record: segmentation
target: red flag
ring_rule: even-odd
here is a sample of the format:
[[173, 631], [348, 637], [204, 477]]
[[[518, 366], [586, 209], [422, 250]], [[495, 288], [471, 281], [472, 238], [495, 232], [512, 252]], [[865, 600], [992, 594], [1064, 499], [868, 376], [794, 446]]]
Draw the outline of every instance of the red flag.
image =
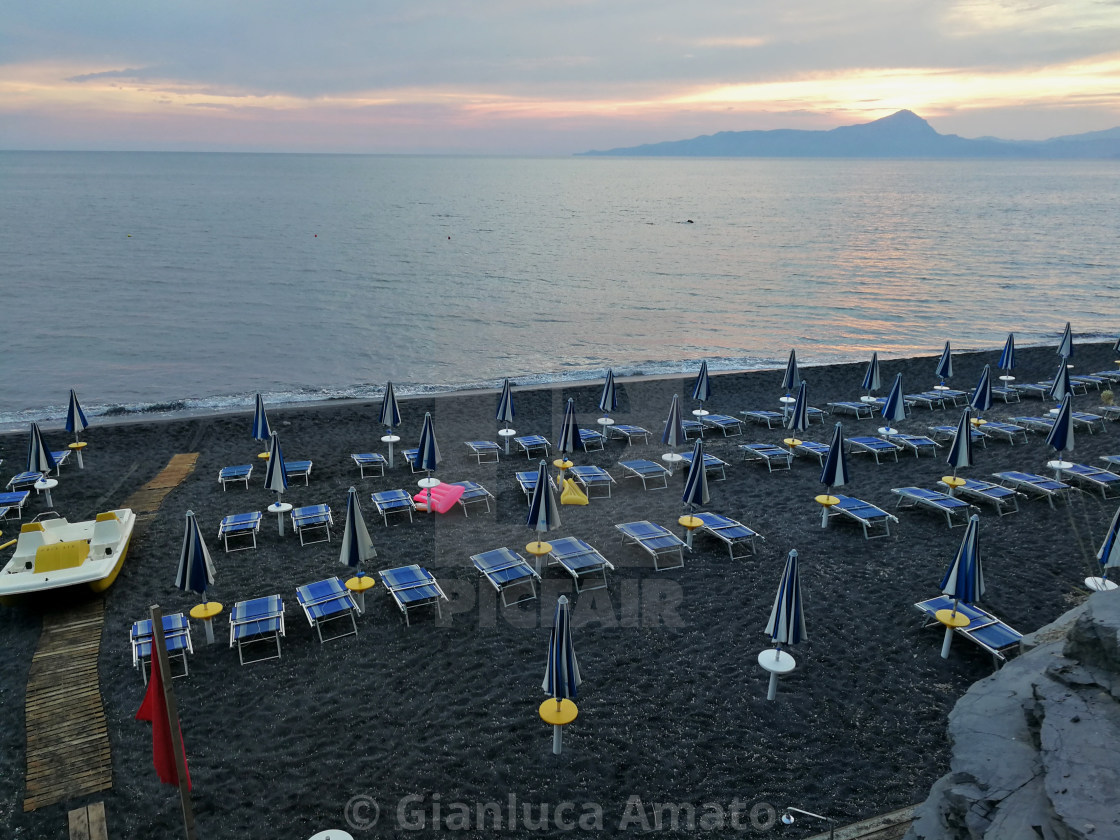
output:
[[[146, 720], [152, 722], [153, 750], [153, 762], [162, 783], [174, 785], [179, 785], [166, 701], [162, 688], [159, 663], [157, 657], [151, 659], [151, 673], [146, 695], [135, 717], [136, 720]], [[183, 752], [183, 762], [186, 773], [187, 789], [191, 788], [189, 769], [186, 765], [185, 746]], [[180, 727], [179, 732], [179, 742], [183, 744]]]

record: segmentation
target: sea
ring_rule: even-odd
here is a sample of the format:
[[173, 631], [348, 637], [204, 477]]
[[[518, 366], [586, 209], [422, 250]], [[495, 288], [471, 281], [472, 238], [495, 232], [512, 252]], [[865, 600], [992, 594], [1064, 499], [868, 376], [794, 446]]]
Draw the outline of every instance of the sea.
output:
[[92, 417], [173, 416], [249, 408], [259, 392], [269, 406], [379, 396], [388, 380], [400, 395], [473, 388], [601, 378], [609, 367], [618, 376], [693, 373], [705, 359], [711, 370], [779, 368], [794, 348], [802, 365], [940, 353], [947, 340], [955, 350], [999, 349], [1010, 331], [1020, 346], [1055, 343], [1068, 320], [1076, 341], [1113, 339], [1120, 330], [1120, 161], [548, 158], [0, 151], [1, 430], [62, 421], [72, 387]]

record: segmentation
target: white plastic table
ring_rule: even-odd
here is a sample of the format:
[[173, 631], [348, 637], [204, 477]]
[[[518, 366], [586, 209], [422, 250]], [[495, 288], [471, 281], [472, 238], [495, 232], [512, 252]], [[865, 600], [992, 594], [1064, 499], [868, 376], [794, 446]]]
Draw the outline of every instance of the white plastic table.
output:
[[277, 501], [267, 507], [268, 512], [277, 514], [279, 534], [282, 538], [284, 535], [284, 516], [292, 510], [293, 506], [288, 503]]

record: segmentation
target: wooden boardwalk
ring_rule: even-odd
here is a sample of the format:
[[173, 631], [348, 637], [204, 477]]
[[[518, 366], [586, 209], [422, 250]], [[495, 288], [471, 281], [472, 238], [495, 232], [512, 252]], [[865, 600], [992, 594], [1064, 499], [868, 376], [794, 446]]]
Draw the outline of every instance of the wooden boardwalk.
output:
[[[63, 614], [45, 615], [41, 637], [30, 668], [25, 702], [26, 748], [26, 780], [24, 812], [112, 788], [112, 771], [106, 721], [99, 685], [98, 662], [104, 617], [103, 600], [97, 599]], [[199, 453], [173, 455], [165, 469], [121, 505], [132, 509], [138, 515], [132, 542], [158, 509], [167, 494], [193, 471]]]

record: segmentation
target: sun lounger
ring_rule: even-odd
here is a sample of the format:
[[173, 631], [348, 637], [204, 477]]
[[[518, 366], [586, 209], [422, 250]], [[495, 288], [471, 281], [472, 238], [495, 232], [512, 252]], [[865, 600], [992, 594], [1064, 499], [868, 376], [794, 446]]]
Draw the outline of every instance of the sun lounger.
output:
[[874, 416], [874, 410], [878, 406], [874, 403], [858, 401], [840, 401], [827, 403], [832, 414], [838, 414], [845, 413], [855, 415], [857, 419], [868, 419]]
[[490, 512], [490, 500], [494, 498], [488, 490], [479, 483], [471, 481], [451, 482], [451, 486], [463, 487], [463, 491], [457, 502], [463, 510], [464, 516], [468, 516], [468, 505], [481, 503], [485, 504], [487, 512]]
[[900, 445], [912, 451], [917, 459], [921, 454], [927, 452], [932, 455], [936, 456], [937, 449], [941, 446], [928, 436], [899, 433], [887, 435], [887, 440]]
[[594, 430], [581, 428], [579, 431], [581, 444], [585, 452], [600, 450], [604, 450], [605, 440], [605, 436], [598, 431]]
[[0, 493], [0, 520], [11, 518], [19, 519], [22, 517], [22, 509], [30, 495], [30, 490], [22, 490], [18, 491]]
[[1102, 460], [1108, 463], [1115, 465], [1120, 465], [1120, 455], [1106, 455], [1098, 457]]
[[1023, 495], [1046, 499], [1051, 507], [1055, 507], [1054, 498], [1064, 499], [1068, 502], [1072, 498], [1073, 487], [1055, 479], [1040, 475], [1017, 471], [1006, 471], [992, 474], [1006, 486], [1020, 491]]
[[[1072, 374], [1069, 378], [1069, 388], [1072, 395], [1085, 395], [1088, 391], [1088, 384], [1078, 381]], [[1054, 384], [1054, 380], [1044, 380], [1038, 384], [1048, 389], [1052, 389]]]
[[[506, 547], [503, 547], [472, 556], [471, 561], [485, 579], [493, 586], [500, 596], [502, 603], [506, 607], [537, 598], [536, 583], [541, 578], [535, 569], [520, 555]], [[527, 586], [530, 592], [511, 602], [507, 600], [507, 592], [512, 589]]]
[[365, 469], [377, 470], [377, 476], [385, 476], [385, 469], [388, 465], [387, 459], [381, 453], [354, 453], [350, 456], [360, 470], [361, 479], [366, 477]]
[[[321, 643], [351, 635], [357, 635], [356, 617], [360, 612], [352, 594], [336, 576], [330, 578], [296, 587], [297, 599], [310, 625], [315, 628]], [[344, 622], [348, 617], [352, 626], [332, 635], [323, 636], [323, 626], [333, 621], [340, 620]]]
[[496, 442], [481, 440], [467, 441], [465, 443], [471, 451], [471, 455], [476, 458], [477, 463], [490, 462], [498, 462], [502, 449]]
[[932, 392], [924, 392], [904, 395], [904, 401], [909, 406], [921, 406], [932, 410], [945, 408], [945, 399], [941, 393], [936, 391]]
[[998, 385], [992, 385], [991, 391], [993, 398], [999, 398], [1005, 403], [1009, 403], [1013, 402], [1017, 403], [1021, 402], [1021, 397], [1019, 391], [1013, 387]]
[[383, 524], [387, 526], [388, 514], [407, 513], [410, 522], [413, 522], [413, 513], [415, 509], [415, 504], [409, 493], [401, 489], [376, 492], [371, 494], [371, 499], [377, 511], [383, 518]]
[[[1091, 434], [1098, 430], [1105, 431], [1105, 422], [1103, 416], [1081, 412], [1071, 412], [1071, 421], [1075, 429], [1087, 431]], [[1034, 417], [1020, 416], [1010, 418], [1015, 423], [1035, 431], [1048, 433], [1053, 427], [1057, 417], [1047, 416], [1038, 416]]]
[[[538, 476], [538, 470], [516, 472], [515, 477], [518, 483], [526, 497], [528, 503], [531, 499], [536, 487]], [[548, 478], [549, 485], [552, 490], [556, 489], [556, 482], [550, 474]]]
[[[954, 496], [958, 495], [971, 500], [985, 502], [994, 506], [1001, 517], [1019, 510], [1018, 503], [1019, 492], [1007, 487], [980, 480], [958, 477], [963, 479], [964, 483], [958, 487], [949, 489], [949, 494]], [[947, 487], [944, 481], [938, 482]]]
[[[189, 671], [187, 658], [188, 654], [193, 654], [193, 645], [186, 616], [182, 613], [164, 615], [162, 621], [166, 649], [170, 664], [173, 659], [180, 659], [183, 665], [183, 673], [172, 675], [176, 677], [186, 676]], [[150, 665], [154, 641], [152, 619], [146, 619], [132, 623], [130, 633], [133, 667], [139, 668], [145, 685], [148, 679], [146, 666]]]
[[709, 414], [700, 418], [701, 422], [708, 427], [718, 429], [722, 431], [725, 437], [730, 436], [736, 436], [742, 434], [742, 421], [729, 415], [717, 414]]
[[1024, 444], [1029, 440], [1027, 430], [1017, 425], [1000, 421], [988, 421], [979, 425], [979, 430], [986, 438], [997, 438], [1005, 440], [1013, 445], [1019, 436]]
[[1100, 391], [1102, 387], [1106, 387], [1109, 382], [1107, 379], [1091, 374], [1070, 374], [1071, 385], [1081, 385], [1085, 387], [1085, 393], [1090, 388]]
[[[705, 471], [710, 475], [717, 476], [716, 480], [726, 480], [726, 468], [729, 464], [717, 457], [704, 452], [703, 459]], [[686, 467], [690, 468], [693, 461], [693, 452], [682, 453], [682, 462]]]
[[692, 419], [682, 419], [681, 423], [684, 431], [686, 441], [690, 436], [703, 437], [705, 426], [700, 421]]
[[294, 508], [290, 514], [293, 527], [300, 537], [301, 545], [308, 545], [304, 532], [322, 529], [324, 533], [323, 538], [311, 540], [311, 543], [330, 541], [330, 526], [333, 522], [329, 506], [325, 504], [318, 504]]
[[[839, 502], [827, 509], [828, 522], [835, 517], [842, 517], [854, 520], [861, 525], [865, 539], [870, 539], [886, 537], [890, 536], [889, 525], [891, 521], [898, 522], [898, 518], [874, 505], [856, 498], [837, 494], [832, 494]], [[871, 529], [883, 528], [883, 533], [872, 534]]]
[[547, 439], [539, 435], [527, 435], [513, 438], [515, 443], [521, 451], [525, 453], [527, 458], [532, 458], [534, 451], [540, 454], [544, 457], [548, 457], [551, 445]]
[[710, 512], [699, 512], [691, 514], [703, 522], [699, 531], [710, 535], [724, 542], [728, 548], [731, 559], [742, 559], [748, 556], [747, 552], [736, 554], [736, 547], [746, 546], [751, 554], [757, 554], [757, 549], [755, 543], [755, 539], [764, 539], [760, 534], [739, 522], [724, 515]]
[[783, 426], [784, 418], [781, 412], [765, 410], [744, 410], [739, 412], [746, 418], [756, 423], [765, 425], [769, 428], [774, 428], [775, 424], [779, 427]]
[[[634, 544], [646, 551], [653, 558], [654, 570], [659, 571], [682, 568], [684, 564], [683, 551], [685, 547], [684, 541], [663, 526], [647, 521], [616, 524], [616, 528], [622, 535], [623, 544]], [[661, 565], [662, 558], [671, 558], [676, 555], [676, 562], [671, 565]]]
[[869, 453], [873, 455], [877, 464], [881, 462], [880, 455], [891, 455], [894, 461], [898, 461], [898, 452], [902, 449], [898, 445], [887, 440], [872, 436], [854, 436], [847, 438], [850, 451], [858, 453]]
[[[613, 565], [595, 549], [582, 539], [571, 537], [565, 537], [551, 540], [552, 548], [548, 555], [548, 565], [558, 564], [573, 577], [576, 593], [606, 588], [607, 584], [606, 571], [615, 569]], [[602, 580], [594, 585], [585, 585], [588, 580], [593, 581]]]
[[1060, 468], [1059, 472], [1072, 483], [1085, 489], [1100, 490], [1103, 500], [1120, 494], [1120, 475], [1109, 471], [1086, 465], [1074, 463]]
[[789, 450], [795, 455], [806, 457], [812, 457], [816, 458], [822, 467], [829, 451], [830, 446], [826, 444], [812, 441], [801, 441], [798, 445], [794, 446]]
[[623, 468], [627, 473], [626, 477], [638, 478], [642, 481], [643, 489], [649, 489], [649, 481], [662, 480], [660, 487], [655, 486], [655, 489], [667, 488], [667, 483], [670, 472], [660, 464], [644, 459], [619, 461], [619, 466]]
[[600, 492], [599, 497], [611, 497], [612, 485], [616, 483], [614, 478], [605, 470], [596, 466], [582, 465], [569, 468], [568, 472], [571, 476], [582, 488], [589, 498], [594, 497], [593, 489], [605, 490], [605, 494]]
[[1104, 419], [1113, 421], [1120, 420], [1120, 406], [1116, 405], [1103, 405], [1098, 408], [1104, 418]]
[[935, 389], [935, 393], [939, 394], [944, 401], [951, 402], [955, 407], [968, 401], [970, 395], [963, 391], [955, 389], [946, 388], [942, 389]]
[[789, 451], [775, 445], [763, 443], [739, 444], [739, 449], [743, 451], [745, 460], [749, 461], [762, 460], [766, 465], [771, 473], [776, 469], [790, 470], [793, 458]]
[[299, 461], [285, 461], [285, 471], [290, 481], [291, 480], [298, 477], [303, 477], [305, 481], [305, 486], [309, 484], [309, 477], [312, 466], [312, 461], [308, 460], [301, 460]]
[[406, 624], [410, 626], [410, 613], [413, 609], [434, 605], [441, 619], [442, 615], [440, 600], [449, 600], [432, 574], [418, 565], [411, 565], [378, 572], [386, 589], [404, 615]]
[[[967, 626], [954, 628], [955, 633], [976, 644], [992, 655], [996, 665], [1006, 660], [1008, 654], [1018, 650], [1022, 635], [991, 614], [970, 603], [959, 602], [955, 609], [971, 621]], [[934, 625], [944, 627], [934, 617], [939, 610], [952, 610], [954, 605], [953, 599], [946, 595], [942, 595], [916, 604], [914, 606], [931, 620], [924, 626]]]
[[21, 472], [10, 479], [6, 487], [12, 491], [19, 491], [34, 487], [35, 484], [44, 478], [44, 474], [40, 472]]
[[[955, 425], [936, 425], [928, 427], [931, 436], [934, 440], [941, 441], [950, 441], [955, 437], [958, 427]], [[987, 438], [975, 427], [970, 428], [970, 434], [973, 444], [986, 448], [986, 444]]]
[[965, 525], [969, 517], [978, 510], [975, 506], [967, 502], [938, 491], [915, 487], [894, 488], [891, 492], [899, 496], [897, 505], [898, 509], [908, 509], [921, 508], [943, 514], [946, 518], [949, 528], [955, 527], [954, 517], [958, 517], [960, 521], [955, 524]]
[[806, 406], [806, 412], [807, 418], [810, 424], [815, 421], [824, 424], [826, 420], [826, 412], [819, 408], [810, 406]]
[[1047, 384], [1037, 383], [1024, 383], [1011, 386], [1022, 396], [1036, 397], [1045, 401], [1050, 399], [1050, 394], [1051, 386]]
[[[218, 537], [223, 540], [226, 553], [233, 551], [253, 549], [257, 547], [256, 536], [260, 529], [262, 514], [258, 512], [247, 512], [249, 513], [231, 514], [223, 518], [219, 526]], [[229, 539], [239, 537], [248, 537], [252, 544], [232, 549], [229, 545]]]
[[247, 490], [249, 483], [253, 468], [252, 464], [232, 466], [221, 468], [218, 475], [218, 480], [222, 485], [224, 492], [228, 484], [232, 482], [243, 482]]
[[[279, 594], [237, 602], [230, 613], [230, 647], [237, 647], [241, 665], [281, 658], [280, 638], [285, 635], [284, 606]], [[248, 660], [244, 658], [245, 649], [249, 646], [273, 641], [275, 645], [275, 654], [271, 653], [271, 646], [268, 654]]]
[[1091, 375], [1108, 381], [1114, 383], [1120, 383], [1120, 369], [1110, 369], [1101, 371], [1093, 372]]
[[633, 425], [623, 424], [617, 424], [610, 427], [610, 433], [612, 437], [625, 438], [628, 445], [633, 445], [635, 441], [640, 438], [642, 443], [648, 443], [650, 435], [649, 431], [642, 427]]

